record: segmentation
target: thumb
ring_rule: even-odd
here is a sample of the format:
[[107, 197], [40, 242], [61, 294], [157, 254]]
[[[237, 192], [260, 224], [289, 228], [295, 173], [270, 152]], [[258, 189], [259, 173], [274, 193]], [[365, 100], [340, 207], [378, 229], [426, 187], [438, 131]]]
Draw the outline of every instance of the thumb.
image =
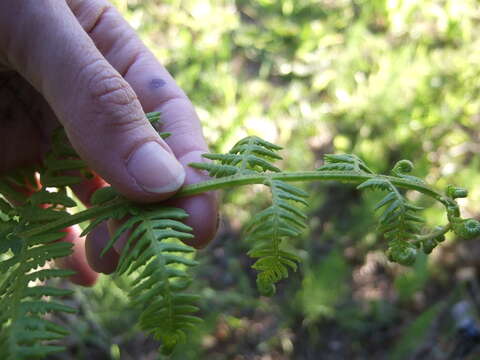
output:
[[73, 146], [90, 167], [124, 195], [133, 200], [148, 202], [161, 200], [171, 195], [182, 186], [185, 176], [185, 171], [168, 146], [158, 135], [146, 118], [136, 95], [130, 86], [103, 56], [63, 1], [47, 0], [40, 2], [27, 2], [7, 1], [0, 5], [0, 13], [11, 13], [15, 21], [0, 18], [0, 31], [9, 36], [8, 46], [4, 48], [0, 34], [0, 50], [8, 48], [6, 56], [10, 64], [26, 78], [46, 99], [64, 127]]

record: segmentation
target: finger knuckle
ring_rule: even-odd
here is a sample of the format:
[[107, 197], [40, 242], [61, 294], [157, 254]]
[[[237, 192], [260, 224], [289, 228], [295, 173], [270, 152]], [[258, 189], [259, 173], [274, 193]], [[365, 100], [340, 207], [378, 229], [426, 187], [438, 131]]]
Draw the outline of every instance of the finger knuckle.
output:
[[119, 74], [104, 66], [100, 66], [100, 68], [94, 72], [89, 79], [87, 87], [91, 102], [95, 108], [95, 112], [108, 120], [108, 125], [113, 126], [119, 126], [123, 127], [127, 125], [132, 126], [136, 126], [139, 120], [138, 113], [141, 108], [139, 101], [134, 91], [129, 85]]
[[104, 105], [129, 105], [137, 101], [137, 97], [126, 81], [118, 74], [111, 71], [106, 71], [101, 69], [93, 74], [89, 81], [88, 87], [89, 93], [95, 102]]

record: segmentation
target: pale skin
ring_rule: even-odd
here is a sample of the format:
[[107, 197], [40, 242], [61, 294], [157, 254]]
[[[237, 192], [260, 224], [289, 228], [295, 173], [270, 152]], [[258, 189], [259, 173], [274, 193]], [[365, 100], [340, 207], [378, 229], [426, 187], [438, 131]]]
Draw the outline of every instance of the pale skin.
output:
[[[168, 72], [158, 61], [113, 6], [104, 0], [1, 0], [0, 5], [0, 173], [5, 173], [40, 161], [49, 147], [48, 141], [50, 133], [59, 124], [63, 125], [73, 146], [98, 176], [79, 185], [74, 189], [78, 197], [88, 206], [90, 195], [108, 182], [129, 199], [141, 202], [163, 202], [184, 208], [190, 215], [187, 222], [194, 230], [193, 246], [202, 247], [215, 235], [217, 220], [217, 206], [214, 194], [209, 193], [176, 200], [168, 200], [182, 185], [195, 183], [204, 180], [204, 175], [188, 167], [188, 163], [201, 161], [201, 154], [207, 151], [199, 120], [191, 103]], [[67, 228], [64, 241], [74, 242], [74, 255], [60, 262], [62, 266], [78, 271], [71, 281], [86, 286], [94, 284], [99, 272], [110, 273], [115, 269], [121, 249], [117, 247], [101, 258], [99, 254], [108, 239], [108, 234], [117, 224], [104, 224], [89, 234], [86, 239], [80, 238], [78, 227]], [[143, 112], [161, 111], [163, 124], [162, 131], [172, 132], [171, 137], [163, 141], [146, 119]]]

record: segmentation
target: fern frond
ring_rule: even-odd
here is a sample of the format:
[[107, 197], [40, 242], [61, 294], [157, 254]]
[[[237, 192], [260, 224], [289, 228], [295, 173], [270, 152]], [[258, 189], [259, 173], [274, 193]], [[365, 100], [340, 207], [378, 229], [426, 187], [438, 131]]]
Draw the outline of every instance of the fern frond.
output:
[[283, 159], [278, 153], [281, 147], [255, 136], [251, 136], [238, 141], [227, 154], [204, 154], [203, 157], [213, 162], [207, 163], [194, 163], [189, 165], [195, 168], [205, 170], [213, 177], [239, 176], [255, 173], [265, 174], [266, 178], [264, 184], [270, 188], [273, 204], [253, 217], [247, 227], [247, 241], [253, 243], [253, 247], [247, 254], [256, 260], [252, 267], [258, 271], [257, 284], [260, 292], [265, 295], [273, 295], [275, 291], [275, 283], [287, 277], [290, 269], [295, 271], [300, 260], [298, 256], [282, 248], [282, 241], [287, 238], [299, 236], [305, 227], [306, 215], [301, 207], [308, 205], [306, 192], [284, 181], [271, 179], [268, 175], [279, 173], [280, 169], [274, 165], [273, 161]]
[[239, 172], [239, 168], [235, 166], [231, 165], [222, 164], [208, 163], [191, 163], [190, 166], [198, 169], [207, 171], [211, 177], [221, 178], [222, 177], [235, 175]]
[[27, 238], [15, 238], [16, 243], [22, 247], [0, 262], [0, 271], [4, 274], [0, 287], [0, 305], [2, 309], [2, 315], [0, 315], [0, 359], [28, 359], [36, 357], [43, 357], [55, 352], [63, 350], [63, 347], [43, 343], [44, 341], [57, 340], [63, 337], [69, 332], [65, 329], [42, 316], [48, 313], [63, 312], [74, 313], [75, 309], [51, 300], [50, 298], [69, 295], [71, 291], [38, 284], [33, 282], [39, 279], [43, 280], [55, 277], [62, 277], [71, 276], [75, 272], [64, 270], [42, 269], [48, 261], [67, 256], [71, 254], [71, 243], [54, 242], [65, 235], [61, 232], [55, 232]]
[[103, 254], [110, 249], [121, 236], [128, 236], [123, 249], [116, 272], [120, 275], [125, 274], [130, 275], [135, 274], [135, 285], [130, 292], [130, 296], [134, 305], [141, 308], [140, 325], [142, 329], [150, 333], [163, 344], [161, 350], [165, 353], [171, 353], [176, 345], [186, 340], [186, 333], [201, 322], [200, 318], [193, 315], [199, 308], [194, 304], [198, 301], [198, 296], [183, 292], [193, 280], [187, 269], [197, 264], [191, 256], [195, 249], [179, 241], [192, 238], [191, 228], [180, 221], [188, 217], [184, 210], [151, 205], [142, 206], [131, 204], [126, 208], [129, 217], [116, 231], [103, 251]]
[[418, 177], [410, 175], [408, 175], [413, 169], [414, 167], [412, 162], [408, 160], [400, 160], [395, 164], [393, 169], [392, 170], [392, 174], [396, 176], [397, 177], [421, 184], [425, 184], [424, 180]]
[[[0, 359], [27, 359], [46, 356], [54, 352], [61, 351], [63, 347], [43, 343], [47, 341], [58, 340], [68, 333], [66, 329], [57, 325], [42, 316], [47, 313], [64, 312], [73, 313], [74, 309], [54, 301], [49, 298], [68, 295], [70, 291], [39, 284], [35, 280], [44, 280], [54, 277], [64, 277], [74, 275], [72, 271], [48, 269], [42, 269], [49, 261], [70, 255], [72, 251], [72, 243], [56, 242], [66, 235], [61, 231], [53, 231], [39, 234], [25, 238], [14, 234], [24, 229], [56, 219], [71, 216], [65, 212], [65, 206], [73, 206], [73, 200], [61, 193], [50, 193], [43, 188], [40, 192], [31, 197], [24, 205], [15, 209], [16, 215], [8, 223], [6, 231], [2, 232], [1, 244], [7, 239], [7, 246], [3, 246], [4, 257], [0, 263], [0, 272], [4, 274], [0, 287], [0, 305], [3, 313], [0, 317]], [[45, 204], [49, 204], [47, 209], [39, 206]], [[8, 247], [13, 251], [8, 256]]]
[[[2, 210], [7, 210], [9, 219], [0, 226], [0, 248], [3, 254], [0, 263], [0, 271], [3, 275], [0, 285], [0, 306], [2, 310], [0, 317], [0, 359], [27, 359], [45, 357], [55, 352], [62, 351], [63, 347], [51, 344], [51, 340], [59, 340], [68, 333], [66, 329], [50, 321], [43, 315], [61, 312], [73, 313], [75, 309], [57, 302], [53, 298], [69, 295], [71, 291], [52, 287], [41, 282], [53, 278], [67, 277], [73, 275], [73, 271], [44, 268], [53, 260], [69, 256], [72, 251], [72, 244], [58, 241], [66, 235], [61, 231], [49, 231], [26, 237], [18, 234], [40, 225], [61, 219], [66, 219], [71, 216], [66, 210], [70, 207], [76, 206], [76, 202], [67, 195], [65, 186], [79, 183], [82, 179], [81, 172], [86, 173], [85, 164], [71, 147], [63, 131], [59, 129], [55, 134], [51, 151], [47, 156], [45, 161], [46, 169], [40, 172], [42, 187], [27, 199], [23, 205], [8, 208], [6, 202], [2, 202]], [[33, 184], [36, 180], [32, 178], [28, 183]], [[50, 187], [57, 187], [55, 192]], [[70, 175], [73, 170], [76, 174]]]
[[214, 161], [214, 163], [191, 163], [190, 166], [195, 168], [208, 171], [209, 175], [216, 178], [254, 172], [280, 172], [279, 168], [272, 164], [273, 161], [282, 159], [277, 152], [282, 148], [256, 136], [251, 136], [243, 139], [236, 143], [230, 151], [226, 154], [203, 154], [204, 158]]
[[[77, 184], [91, 174], [70, 145], [63, 131], [57, 131], [53, 147], [45, 162], [46, 167], [39, 177], [43, 187], [27, 200], [24, 196], [15, 197], [14, 186], [30, 185], [32, 189], [38, 190], [37, 179], [29, 172], [11, 178], [12, 188], [0, 180], [0, 190], [6, 198], [25, 203], [21, 206], [12, 206], [0, 197], [0, 271], [3, 275], [0, 281], [0, 359], [27, 359], [46, 356], [63, 349], [51, 342], [64, 337], [67, 331], [43, 315], [58, 312], [75, 311], [54, 299], [71, 293], [42, 282], [50, 279], [72, 276], [72, 271], [44, 268], [48, 261], [70, 255], [71, 244], [58, 242], [65, 234], [57, 229], [87, 220], [91, 221], [84, 231], [84, 236], [101, 222], [112, 219], [123, 221], [103, 250], [103, 255], [121, 239], [125, 241], [116, 274], [134, 277], [134, 284], [130, 291], [131, 303], [141, 309], [140, 326], [161, 342], [163, 353], [171, 353], [177, 344], [186, 340], [187, 332], [198, 325], [200, 319], [196, 316], [198, 296], [185, 292], [192, 280], [188, 270], [197, 264], [193, 258], [194, 249], [181, 241], [192, 238], [190, 228], [182, 222], [187, 215], [183, 210], [155, 205], [136, 205], [123, 198], [110, 187], [97, 191], [92, 198], [93, 208], [72, 216], [66, 210], [76, 204], [68, 195], [65, 187]], [[273, 163], [282, 157], [277, 153], [281, 148], [258, 137], [252, 136], [241, 140], [226, 154], [204, 154], [210, 162], [190, 164], [195, 168], [207, 171], [214, 178], [202, 183], [187, 185], [174, 196], [189, 196], [230, 186], [264, 184], [271, 190], [272, 204], [254, 216], [247, 226], [247, 239], [252, 246], [248, 253], [255, 261], [252, 267], [258, 271], [257, 282], [261, 294], [272, 295], [275, 291], [275, 284], [297, 269], [301, 259], [285, 246], [285, 240], [300, 236], [306, 226], [307, 193], [287, 182], [294, 181], [346, 181], [358, 184], [358, 189], [387, 192], [375, 207], [380, 212], [378, 229], [389, 241], [388, 255], [390, 260], [407, 265], [414, 262], [419, 248], [428, 254], [443, 239], [446, 232], [452, 230], [459, 236], [470, 238], [480, 235], [480, 222], [474, 219], [462, 219], [456, 198], [466, 196], [466, 190], [449, 186], [446, 196], [427, 186], [423, 180], [409, 174], [414, 164], [405, 160], [398, 162], [392, 170], [392, 176], [376, 175], [358, 156], [347, 154], [331, 154], [325, 156], [325, 164], [315, 171], [283, 172]], [[442, 203], [447, 209], [448, 224], [423, 235], [420, 229], [423, 219], [418, 215], [420, 208], [407, 201], [400, 188], [419, 191]], [[154, 125], [159, 123], [160, 113], [147, 114], [147, 119]]]
[[44, 163], [45, 169], [41, 175], [41, 182], [44, 187], [57, 187], [62, 188], [80, 183], [83, 179], [80, 174], [90, 178], [91, 174], [87, 167], [86, 163], [80, 158], [69, 142], [63, 128], [59, 128], [55, 130], [52, 139], [52, 148], [48, 155], [45, 158]]
[[[417, 213], [423, 209], [407, 202], [408, 201], [395, 186], [389, 178], [380, 176], [363, 181], [356, 189], [363, 190], [367, 189], [385, 191], [388, 193], [375, 205], [375, 210], [379, 211], [383, 208], [383, 212], [379, 218], [379, 224], [378, 229], [389, 241], [387, 254], [390, 260], [405, 265], [410, 265], [414, 263], [416, 259], [418, 246], [414, 241], [420, 232], [420, 225], [425, 222]], [[412, 171], [413, 165], [410, 161], [402, 160], [396, 164], [392, 171], [393, 175], [399, 178], [420, 183], [424, 182], [420, 179], [404, 173]], [[432, 251], [427, 245], [424, 250]]]
[[388, 191], [392, 189], [392, 185], [391, 184], [388, 180], [379, 178], [374, 178], [366, 180], [359, 185], [357, 187], [358, 190], [368, 189], [375, 190], [379, 190]]
[[324, 157], [325, 164], [316, 170], [321, 171], [351, 171], [359, 173], [363, 172], [364, 173], [373, 174], [373, 171], [366, 165], [364, 161], [357, 156], [352, 154], [325, 154]]
[[300, 258], [293, 253], [282, 248], [282, 241], [287, 238], [300, 236], [306, 226], [305, 221], [307, 217], [300, 205], [308, 205], [306, 199], [309, 195], [299, 188], [279, 180], [271, 180], [265, 184], [270, 188], [272, 196], [272, 205], [253, 217], [247, 227], [247, 241], [253, 243], [254, 248], [247, 253], [250, 257], [259, 259], [251, 266], [259, 272], [257, 276], [257, 286], [263, 295], [270, 296], [275, 293], [275, 283], [287, 277], [290, 270], [296, 271]]
[[[129, 203], [123, 203], [118, 206], [114, 209], [109, 212], [102, 214], [91, 221], [82, 231], [81, 236], [85, 236], [92, 230], [101, 223], [106, 221], [112, 219], [120, 220], [125, 218], [130, 212]], [[92, 195], [91, 200], [92, 205], [100, 206], [114, 201], [120, 198], [120, 195], [110, 186], [99, 189]], [[104, 249], [102, 255], [108, 250]]]

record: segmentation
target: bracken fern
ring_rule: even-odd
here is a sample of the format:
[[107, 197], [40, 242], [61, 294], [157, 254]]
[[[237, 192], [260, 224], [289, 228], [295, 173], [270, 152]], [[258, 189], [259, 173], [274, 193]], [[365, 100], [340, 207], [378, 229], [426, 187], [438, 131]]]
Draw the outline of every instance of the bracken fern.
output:
[[[0, 287], [0, 306], [2, 310], [0, 317], [0, 358], [5, 359], [16, 359], [44, 357], [51, 353], [63, 350], [63, 347], [52, 345], [43, 341], [57, 340], [68, 334], [67, 330], [43, 316], [48, 313], [61, 312], [74, 313], [75, 309], [52, 300], [53, 297], [69, 295], [72, 291], [44, 285], [43, 282], [49, 279], [71, 276], [75, 273], [69, 270], [44, 268], [47, 262], [70, 255], [72, 244], [57, 241], [66, 235], [60, 228], [30, 236], [25, 236], [21, 233], [33, 227], [54, 221], [61, 221], [70, 216], [65, 209], [76, 206], [76, 202], [67, 195], [66, 187], [82, 181], [82, 177], [64, 175], [68, 171], [85, 169], [85, 165], [69, 147], [64, 148], [64, 135], [59, 131], [54, 135], [52, 152], [46, 157], [46, 168], [41, 172], [42, 186], [20, 206], [11, 206], [2, 199], [2, 212], [7, 218], [1, 222], [0, 252], [7, 255], [0, 259], [0, 271], [3, 275]], [[34, 186], [35, 178], [30, 176], [30, 184], [21, 183], [12, 177], [3, 180], [3, 189], [13, 186], [18, 188]], [[49, 187], [56, 187], [57, 191], [49, 191]], [[11, 194], [15, 191], [9, 191], [5, 195]]]
[[[67, 334], [67, 330], [51, 321], [44, 314], [75, 311], [52, 298], [68, 295], [70, 291], [44, 284], [50, 279], [70, 276], [73, 272], [45, 266], [51, 261], [71, 254], [71, 244], [57, 241], [64, 236], [63, 228], [89, 220], [90, 224], [83, 231], [84, 236], [104, 221], [116, 220], [120, 225], [103, 250], [102, 255], [120, 241], [124, 243], [116, 274], [135, 277], [129, 293], [132, 304], [140, 309], [140, 326], [160, 341], [163, 354], [170, 354], [177, 344], [186, 340], [190, 329], [195, 328], [201, 320], [196, 316], [198, 296], [186, 290], [192, 279], [190, 270], [195, 264], [194, 249], [181, 241], [192, 237], [190, 228], [182, 222], [188, 215], [182, 210], [157, 204], [143, 205], [135, 204], [123, 198], [111, 186], [98, 190], [91, 199], [92, 208], [70, 215], [67, 208], [76, 206], [75, 200], [68, 196], [67, 188], [89, 177], [91, 173], [69, 144], [63, 131], [59, 130], [55, 135], [51, 152], [40, 169], [33, 169], [41, 175], [38, 180], [33, 171], [10, 174], [0, 180], [0, 212], [0, 303], [0, 359], [24, 359], [44, 357], [63, 348], [53, 343]], [[410, 174], [414, 164], [405, 160], [398, 162], [390, 175], [375, 174], [358, 156], [347, 154], [325, 155], [325, 164], [315, 171], [283, 172], [273, 163], [280, 158], [280, 147], [253, 135], [241, 140], [227, 154], [205, 154], [206, 162], [189, 164], [194, 168], [208, 173], [213, 179], [183, 187], [175, 196], [182, 197], [219, 189], [254, 184], [263, 184], [271, 193], [271, 205], [252, 217], [246, 228], [246, 239], [251, 248], [248, 253], [255, 261], [252, 267], [258, 271], [257, 285], [262, 295], [274, 295], [276, 283], [298, 268], [300, 259], [286, 242], [301, 235], [306, 226], [308, 194], [290, 182], [334, 181], [355, 184], [359, 190], [380, 191], [386, 193], [375, 207], [380, 213], [378, 230], [387, 240], [387, 253], [390, 260], [407, 266], [414, 262], [419, 251], [430, 253], [450, 230], [458, 236], [469, 239], [480, 235], [480, 224], [476, 219], [462, 219], [455, 199], [467, 196], [467, 190], [450, 185], [444, 194], [437, 192], [420, 179]], [[446, 209], [448, 223], [427, 231], [420, 216], [421, 209], [408, 201], [404, 191], [417, 191], [441, 203]], [[146, 115], [153, 125], [158, 125], [159, 113]], [[29, 197], [22, 195], [22, 187], [35, 193]]]
[[[194, 249], [177, 240], [192, 238], [191, 228], [180, 221], [188, 216], [182, 209], [165, 207], [157, 205], [144, 205], [126, 204], [115, 214], [115, 218], [129, 217], [115, 232], [107, 245], [103, 250], [102, 255], [112, 247], [124, 235], [126, 240], [116, 272], [119, 275], [135, 275], [134, 285], [129, 293], [133, 305], [141, 308], [140, 326], [162, 342], [162, 351], [167, 354], [171, 352], [177, 343], [185, 341], [186, 337], [186, 332], [202, 321], [192, 314], [196, 313], [198, 309], [195, 304], [198, 299], [197, 295], [182, 292], [190, 285], [191, 278], [186, 269], [197, 264], [194, 260], [184, 254], [194, 253]], [[105, 198], [109, 201], [115, 201], [114, 191], [110, 188], [99, 189], [103, 194], [94, 199], [97, 205], [106, 204], [97, 198]], [[98, 219], [83, 232], [87, 233], [100, 221]], [[107, 216], [102, 216], [101, 221], [107, 220]]]
[[[264, 295], [273, 295], [275, 291], [275, 283], [287, 277], [289, 268], [296, 271], [299, 257], [281, 247], [282, 239], [290, 237], [298, 237], [306, 226], [305, 221], [307, 217], [303, 210], [297, 204], [308, 206], [307, 198], [308, 194], [299, 188], [280, 180], [273, 180], [266, 176], [264, 184], [271, 190], [272, 205], [254, 216], [246, 227], [247, 241], [254, 246], [247, 254], [253, 258], [258, 258], [252, 267], [258, 271], [257, 282], [259, 291]], [[251, 136], [243, 139], [233, 146], [228, 154], [204, 154], [205, 158], [216, 161], [212, 163], [193, 163], [189, 166], [208, 171], [210, 176], [217, 177], [246, 175], [254, 173], [268, 174], [282, 172], [279, 168], [272, 164], [272, 161], [282, 159], [278, 152], [282, 148], [255, 136]]]

